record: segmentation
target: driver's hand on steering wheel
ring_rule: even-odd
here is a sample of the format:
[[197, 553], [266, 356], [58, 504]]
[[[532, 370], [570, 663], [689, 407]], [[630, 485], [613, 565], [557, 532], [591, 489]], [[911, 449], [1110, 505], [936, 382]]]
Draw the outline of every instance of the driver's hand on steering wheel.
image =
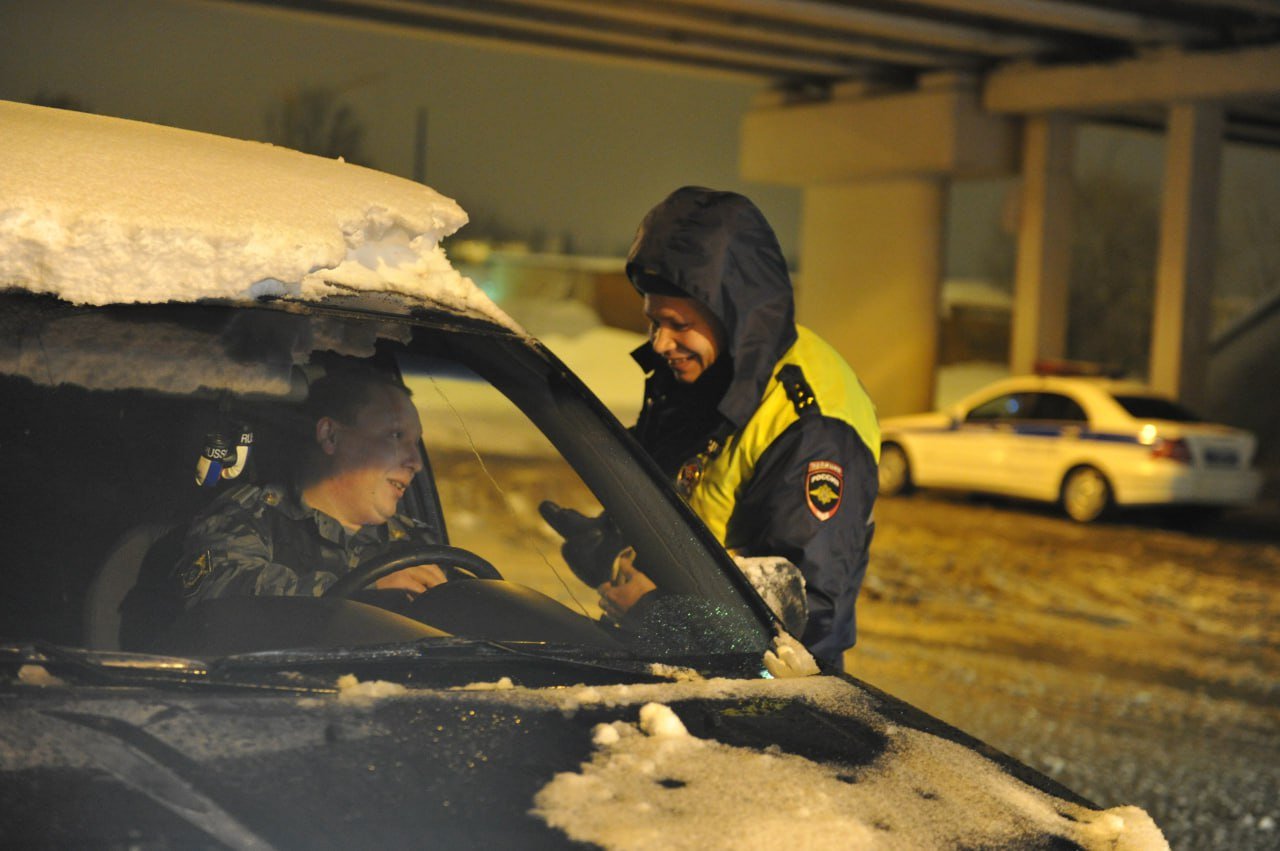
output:
[[448, 581], [442, 569], [434, 564], [416, 565], [397, 571], [379, 579], [374, 583], [374, 587], [381, 589], [397, 589], [404, 590], [415, 596]]

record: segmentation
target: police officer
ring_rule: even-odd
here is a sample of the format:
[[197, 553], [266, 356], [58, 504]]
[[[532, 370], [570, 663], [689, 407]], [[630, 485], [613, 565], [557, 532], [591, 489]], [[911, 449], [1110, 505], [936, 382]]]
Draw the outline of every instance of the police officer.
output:
[[[724, 546], [740, 556], [782, 556], [798, 566], [804, 578], [808, 614], [801, 639], [829, 667], [842, 669], [842, 655], [856, 640], [855, 601], [864, 577], [873, 530], [870, 516], [876, 495], [879, 431], [873, 404], [850, 367], [829, 344], [795, 322], [792, 283], [774, 232], [756, 205], [740, 194], [687, 186], [671, 194], [643, 218], [626, 262], [627, 277], [643, 297], [651, 341], [632, 354], [646, 373], [644, 403], [633, 432]], [[597, 572], [602, 608], [617, 620], [634, 617], [655, 597], [655, 588], [629, 553], [614, 561], [609, 579]], [[571, 535], [586, 525], [552, 513], [552, 525]], [[566, 537], [566, 559], [581, 544]]]
[[[204, 599], [242, 595], [318, 595], [363, 560], [400, 541], [432, 542], [423, 525], [397, 512], [397, 504], [422, 466], [419, 444], [423, 429], [408, 389], [392, 376], [370, 370], [344, 369], [315, 381], [308, 396], [309, 442], [296, 481], [286, 484], [240, 485], [219, 496], [190, 526], [177, 571], [188, 607]], [[446, 581], [439, 566], [426, 564], [408, 567], [378, 580], [374, 587], [399, 589], [413, 596]]]

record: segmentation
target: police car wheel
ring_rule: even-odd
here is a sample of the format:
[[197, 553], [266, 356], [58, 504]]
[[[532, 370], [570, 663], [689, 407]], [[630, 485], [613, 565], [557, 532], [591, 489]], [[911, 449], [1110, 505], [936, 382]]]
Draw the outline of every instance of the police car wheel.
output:
[[325, 591], [323, 597], [347, 597], [385, 576], [408, 567], [421, 564], [436, 564], [442, 569], [449, 581], [472, 579], [502, 579], [500, 572], [484, 558], [468, 550], [447, 545], [414, 545], [387, 553], [361, 564], [342, 577]]
[[1091, 523], [1103, 516], [1111, 506], [1111, 488], [1105, 476], [1094, 467], [1083, 466], [1074, 469], [1068, 473], [1064, 480], [1061, 495], [1062, 508], [1071, 519], [1080, 523]]
[[910, 493], [913, 488], [909, 462], [904, 451], [897, 444], [885, 444], [882, 448], [880, 461], [878, 469], [879, 485], [879, 494], [887, 496], [904, 495]]

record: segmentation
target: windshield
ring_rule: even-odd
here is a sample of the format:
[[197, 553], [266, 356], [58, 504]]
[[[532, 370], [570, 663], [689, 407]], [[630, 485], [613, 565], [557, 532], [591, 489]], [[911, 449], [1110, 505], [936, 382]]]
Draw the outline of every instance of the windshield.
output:
[[[762, 652], [770, 637], [754, 600], [717, 546], [580, 384], [523, 338], [469, 319], [377, 313], [349, 300], [314, 310], [285, 302], [260, 306], [176, 305], [82, 308], [45, 298], [9, 294], [0, 313], [0, 447], [8, 464], [0, 545], [8, 587], [0, 605], [0, 638], [81, 647], [210, 656], [298, 647], [336, 647], [445, 639], [569, 646], [585, 652], [659, 659]], [[312, 490], [318, 457], [335, 469], [318, 406], [326, 377], [377, 372], [407, 389], [409, 435], [385, 439], [413, 449], [345, 490], [374, 514], [351, 520]], [[593, 519], [602, 514], [658, 587], [646, 621], [620, 625], [601, 616], [592, 577], [578, 575], [561, 557], [562, 538], [541, 517], [545, 500]], [[438, 566], [447, 580], [422, 594], [381, 586], [376, 578], [344, 590], [336, 586], [377, 561]], [[359, 407], [356, 415], [332, 417], [333, 442], [374, 458], [383, 439]]]

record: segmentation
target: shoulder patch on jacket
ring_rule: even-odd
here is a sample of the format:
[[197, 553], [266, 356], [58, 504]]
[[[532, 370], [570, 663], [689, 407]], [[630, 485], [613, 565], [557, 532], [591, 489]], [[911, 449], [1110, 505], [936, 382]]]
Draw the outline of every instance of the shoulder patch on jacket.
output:
[[797, 414], [802, 415], [811, 410], [818, 411], [816, 398], [800, 366], [795, 364], [787, 364], [779, 370], [778, 379], [782, 385]]
[[818, 520], [825, 521], [836, 514], [842, 499], [844, 474], [841, 465], [828, 461], [813, 461], [808, 464], [805, 480], [805, 492], [807, 504], [810, 510]]
[[179, 569], [178, 576], [185, 596], [189, 597], [195, 594], [204, 579], [212, 570], [212, 557], [210, 551], [204, 551], [194, 561]]

